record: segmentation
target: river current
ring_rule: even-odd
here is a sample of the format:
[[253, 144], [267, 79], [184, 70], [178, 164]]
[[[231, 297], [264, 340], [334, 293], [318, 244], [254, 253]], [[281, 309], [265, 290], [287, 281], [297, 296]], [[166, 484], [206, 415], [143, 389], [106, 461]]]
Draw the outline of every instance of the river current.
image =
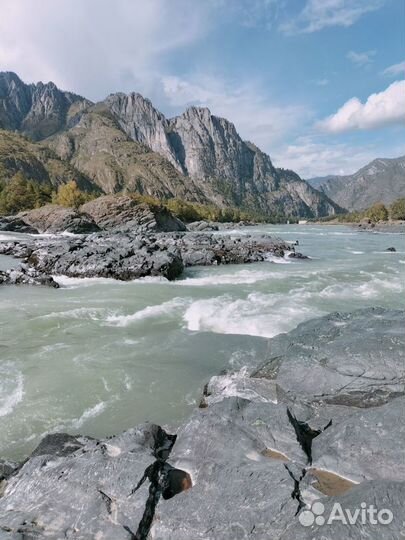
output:
[[[268, 338], [292, 329], [305, 320], [335, 311], [349, 311], [370, 305], [405, 309], [405, 243], [403, 235], [370, 233], [343, 226], [287, 225], [251, 227], [237, 230], [238, 234], [270, 233], [289, 241], [299, 240], [298, 250], [312, 258], [308, 260], [271, 259], [263, 263], [189, 269], [179, 281], [148, 279], [125, 283], [104, 279], [72, 279], [58, 276], [61, 289], [4, 286], [0, 290], [0, 456], [17, 460], [26, 456], [46, 433], [56, 431], [102, 436], [113, 434], [148, 420], [173, 428], [189, 414], [198, 401], [204, 382], [224, 368], [238, 368], [265, 358]], [[12, 267], [17, 261], [0, 255], [0, 269]], [[0, 233], [0, 242], [19, 236], [13, 233]], [[397, 252], [385, 251], [392, 246]]]

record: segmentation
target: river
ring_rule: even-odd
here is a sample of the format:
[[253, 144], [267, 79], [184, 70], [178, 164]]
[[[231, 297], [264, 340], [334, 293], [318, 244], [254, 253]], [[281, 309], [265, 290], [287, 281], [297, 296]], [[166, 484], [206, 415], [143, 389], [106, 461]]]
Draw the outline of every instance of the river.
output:
[[[266, 339], [296, 327], [302, 321], [334, 311], [348, 311], [367, 306], [404, 308], [405, 256], [404, 237], [398, 234], [373, 234], [342, 226], [296, 225], [266, 226], [237, 229], [241, 234], [270, 233], [290, 241], [299, 240], [298, 250], [310, 256], [309, 260], [275, 259], [258, 264], [194, 268], [187, 271], [182, 279], [175, 282], [154, 279], [123, 283], [105, 279], [79, 279], [59, 278], [61, 289], [4, 286], [0, 290], [0, 456], [17, 460], [26, 456], [45, 433], [59, 430], [98, 436], [114, 434], [146, 420], [175, 427], [195, 406], [205, 382], [224, 368], [238, 368], [264, 358], [268, 345]], [[0, 255], [0, 268], [12, 267], [16, 261]], [[0, 233], [0, 241], [19, 236], [13, 233]], [[393, 245], [397, 252], [384, 251]]]

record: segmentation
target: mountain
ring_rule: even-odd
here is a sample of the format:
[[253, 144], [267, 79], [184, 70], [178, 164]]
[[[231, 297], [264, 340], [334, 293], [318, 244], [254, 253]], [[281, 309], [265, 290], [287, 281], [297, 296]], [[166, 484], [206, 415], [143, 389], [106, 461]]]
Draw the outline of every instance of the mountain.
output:
[[322, 178], [307, 180], [310, 184], [316, 187], [341, 206], [350, 210], [363, 210], [371, 206], [377, 202], [382, 202], [386, 204], [390, 204], [397, 199], [405, 196], [405, 156], [392, 159], [376, 159], [352, 175], [342, 176], [329, 176]]
[[133, 140], [143, 143], [166, 158], [181, 173], [196, 181], [209, 200], [219, 205], [228, 204], [266, 213], [272, 212], [284, 213], [289, 215], [314, 217], [341, 212], [340, 208], [322, 194], [320, 194], [295, 174], [288, 175], [273, 166], [270, 157], [253, 144], [242, 140], [233, 124], [229, 120], [212, 115], [208, 108], [190, 107], [182, 115], [167, 120], [164, 115], [155, 109], [150, 101], [135, 93], [127, 95], [119, 93], [110, 95], [104, 102], [116, 119], [122, 130]]
[[317, 177], [306, 179], [306, 182], [310, 184], [314, 188], [319, 190], [321, 186], [327, 182], [330, 179], [336, 178], [336, 176], [332, 175], [326, 175], [328, 176]]
[[60, 159], [50, 148], [42, 144], [33, 142], [18, 134], [0, 129], [0, 181], [10, 179], [18, 172], [23, 172], [26, 178], [54, 188], [66, 183], [74, 178], [81, 189], [89, 192], [100, 191], [96, 185], [85, 175], [80, 172], [69, 163]]
[[90, 102], [82, 97], [70, 92], [60, 91], [52, 81], [46, 84], [40, 82], [36, 84], [26, 84], [13, 72], [0, 72], [0, 128], [13, 131], [18, 131], [34, 140], [41, 140], [64, 128], [74, 124], [82, 108], [87, 106]]
[[293, 172], [275, 168], [269, 156], [251, 143], [242, 140], [231, 122], [211, 114], [207, 108], [191, 107], [180, 116], [168, 119], [140, 94], [112, 94], [97, 105], [73, 93], [60, 91], [53, 83], [25, 85], [14, 73], [0, 73], [0, 126], [5, 129], [18, 131], [50, 148], [63, 162], [68, 163], [105, 192], [137, 191], [161, 198], [177, 197], [196, 202], [212, 203], [222, 207], [235, 206], [263, 214], [282, 214], [290, 216], [318, 217], [342, 212], [341, 208], [326, 196], [315, 189]]

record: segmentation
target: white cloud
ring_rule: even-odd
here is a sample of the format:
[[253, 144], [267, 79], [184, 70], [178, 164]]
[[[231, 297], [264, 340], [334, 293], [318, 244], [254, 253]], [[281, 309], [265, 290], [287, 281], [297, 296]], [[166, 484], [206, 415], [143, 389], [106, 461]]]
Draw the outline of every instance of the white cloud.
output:
[[320, 176], [326, 176], [332, 174], [344, 175], [353, 173], [377, 157], [397, 157], [403, 153], [403, 147], [400, 145], [394, 146], [389, 144], [377, 147], [374, 145], [370, 144], [359, 147], [344, 143], [335, 143], [329, 144], [312, 137], [303, 137], [273, 155], [273, 161], [276, 166], [287, 167], [293, 169], [303, 178], [310, 178]]
[[316, 85], [321, 86], [327, 86], [329, 83], [329, 79], [325, 78], [317, 80], [315, 82]]
[[287, 105], [272, 103], [263, 95], [259, 85], [251, 82], [244, 84], [240, 82], [236, 83], [226, 82], [219, 77], [197, 76], [190, 80], [183, 79], [173, 76], [163, 78], [163, 91], [169, 105], [181, 111], [189, 105], [207, 106], [213, 114], [224, 117], [232, 121], [243, 138], [250, 140], [266, 151], [270, 152], [273, 144], [294, 131], [312, 118], [312, 112], [308, 107], [300, 105]]
[[100, 99], [110, 92], [119, 90], [128, 91], [136, 89], [146, 93], [153, 90], [155, 73], [159, 72], [169, 53], [196, 41], [208, 29], [211, 13], [207, 3], [183, 0], [121, 0], [24, 0], [2, 0], [0, 24], [0, 69], [15, 71], [28, 82], [41, 80], [46, 81], [53, 80], [58, 86], [79, 92], [92, 99]]
[[383, 75], [391, 77], [404, 76], [405, 74], [405, 61], [398, 63], [390, 66], [385, 69], [382, 73]]
[[281, 31], [287, 34], [306, 33], [310, 33], [318, 31], [328, 27], [338, 26], [347, 27], [351, 26], [365, 14], [379, 9], [385, 2], [385, 0], [307, 0], [303, 9], [296, 18], [280, 26]]
[[350, 61], [359, 66], [364, 66], [370, 64], [374, 61], [374, 56], [376, 55], [376, 51], [374, 50], [369, 50], [371, 51], [362, 52], [358, 52], [352, 51], [348, 52], [346, 56]]
[[348, 131], [373, 129], [385, 126], [391, 124], [401, 124], [405, 123], [405, 81], [395, 81], [384, 91], [370, 95], [364, 104], [356, 97], [350, 99], [334, 114], [317, 124], [321, 130], [332, 133], [338, 133]]

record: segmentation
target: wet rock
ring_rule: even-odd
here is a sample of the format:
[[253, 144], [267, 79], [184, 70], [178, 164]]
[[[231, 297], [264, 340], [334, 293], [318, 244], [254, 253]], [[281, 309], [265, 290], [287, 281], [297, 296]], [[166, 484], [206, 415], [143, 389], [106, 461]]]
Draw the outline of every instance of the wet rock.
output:
[[14, 232], [32, 234], [38, 234], [39, 231], [35, 228], [29, 225], [23, 220], [16, 216], [6, 216], [4, 217], [0, 217], [0, 231]]
[[304, 467], [305, 456], [296, 440], [294, 430], [288, 423], [285, 409], [273, 403], [255, 403], [233, 396], [204, 409], [196, 411], [185, 425], [180, 428], [170, 459], [171, 464], [191, 474], [192, 487], [169, 500], [160, 502], [151, 533], [151, 539], [179, 540], [202, 539], [219, 539], [230, 540], [248, 538], [278, 538], [293, 519], [299, 503], [292, 496], [294, 486], [285, 464], [291, 461], [291, 469], [297, 473]]
[[299, 260], [309, 259], [309, 257], [299, 252], [292, 252], [288, 254], [288, 258], [301, 259]]
[[278, 336], [271, 341], [269, 359], [255, 371], [254, 377], [262, 377], [276, 381], [281, 391], [291, 398], [295, 396], [310, 401], [357, 407], [371, 407], [386, 403], [392, 399], [405, 393], [405, 351], [404, 316], [402, 311], [388, 311], [382, 308], [369, 308], [351, 313], [336, 313], [303, 323], [290, 333]]
[[271, 255], [283, 257], [286, 250], [290, 250], [290, 248], [283, 240], [266, 235], [259, 236], [241, 235], [221, 235], [206, 233], [192, 233], [183, 235], [177, 238], [175, 242], [181, 251], [185, 266], [224, 264], [238, 264], [267, 261]]
[[0, 285], [33, 285], [46, 286], [54, 288], [59, 288], [58, 283], [49, 275], [26, 266], [23, 265], [17, 268], [4, 271], [0, 271]]
[[106, 277], [126, 281], [148, 276], [162, 276], [170, 280], [175, 279], [183, 272], [183, 263], [179, 251], [173, 246], [168, 247], [155, 238], [124, 235], [95, 235], [80, 239], [66, 239], [39, 243], [27, 259], [28, 263], [42, 272], [73, 277]]
[[[9, 478], [0, 502], [0, 531], [8, 531], [6, 538], [69, 538], [77, 540], [87, 540], [91, 538], [102, 540], [137, 538], [146, 538], [150, 524], [148, 520], [149, 507], [159, 500], [166, 479], [163, 469], [175, 438], [155, 425], [145, 424], [112, 438], [97, 440], [86, 437], [74, 437], [63, 434], [48, 436], [22, 466], [17, 475]], [[158, 477], [150, 476], [151, 467], [158, 470]], [[144, 529], [138, 530], [142, 522]]]
[[[250, 367], [234, 374], [228, 373], [212, 378], [204, 389], [204, 406], [181, 427], [171, 455], [171, 463], [190, 473], [193, 487], [169, 501], [160, 503], [151, 535], [153, 539], [195, 538], [214, 539], [249, 538], [287, 540], [299, 538], [318, 539], [359, 538], [361, 532], [369, 538], [399, 538], [405, 516], [401, 505], [405, 473], [400, 448], [405, 445], [405, 432], [401, 418], [405, 409], [403, 376], [404, 312], [380, 309], [361, 310], [350, 314], [335, 314], [302, 324], [294, 331], [270, 340], [271, 361], [256, 369]], [[327, 528], [301, 525], [300, 515], [316, 502], [321, 502], [330, 510], [335, 501], [354, 511], [364, 501], [380, 508], [390, 508], [397, 518], [384, 529], [368, 523], [349, 529], [334, 524]], [[327, 390], [320, 400], [319, 391]], [[289, 371], [282, 371], [284, 361]], [[313, 371], [313, 364], [323, 369]], [[329, 380], [323, 372], [331, 371]], [[289, 365], [296, 356], [297, 362]]]
[[6, 460], [0, 458], [0, 482], [6, 479], [13, 474], [13, 472], [17, 470], [18, 466], [18, 464], [17, 463]]
[[43, 233], [58, 233], [67, 232], [77, 234], [95, 232], [100, 229], [90, 217], [79, 212], [71, 208], [55, 205], [47, 205], [36, 209], [20, 213], [18, 216], [23, 222]]
[[270, 255], [283, 256], [288, 246], [281, 240], [267, 236], [256, 238], [245, 236], [216, 235], [211, 233], [176, 232], [151, 234], [122, 233], [117, 231], [113, 233], [105, 232], [77, 238], [66, 237], [33, 239], [26, 241], [0, 242], [0, 253], [22, 258], [32, 267], [42, 273], [56, 275], [64, 275], [72, 277], [107, 277], [122, 280], [129, 280], [149, 276], [162, 276], [170, 280], [177, 278], [182, 272], [185, 266], [242, 263], [247, 263], [267, 260]]

